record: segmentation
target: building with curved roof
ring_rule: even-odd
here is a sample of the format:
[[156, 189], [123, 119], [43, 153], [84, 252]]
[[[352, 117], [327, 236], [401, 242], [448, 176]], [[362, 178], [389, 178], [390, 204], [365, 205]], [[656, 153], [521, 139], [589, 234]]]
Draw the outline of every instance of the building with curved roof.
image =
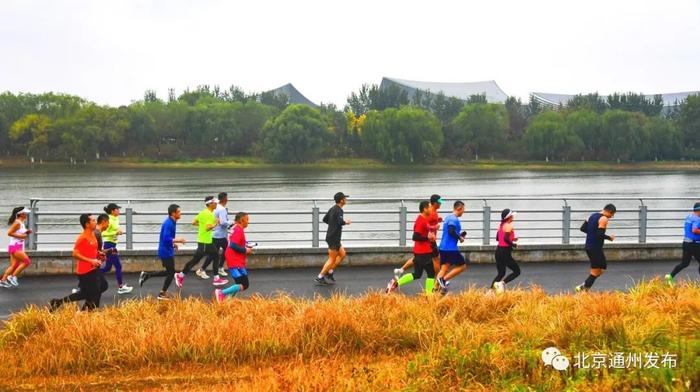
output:
[[[532, 92], [531, 97], [543, 105], [551, 107], [566, 106], [569, 100], [573, 98], [575, 94], [544, 93], [542, 92]], [[657, 94], [662, 96], [663, 103], [665, 108], [670, 108], [676, 106], [690, 95], [700, 95], [700, 91], [690, 91], [688, 92], [684, 92]], [[656, 94], [652, 94], [650, 95], [645, 95], [646, 98], [653, 100]], [[602, 99], [607, 99], [607, 95], [600, 95]]]
[[503, 103], [507, 100], [507, 95], [498, 85], [495, 81], [464, 82], [460, 83], [414, 81], [395, 78], [383, 77], [381, 83], [380, 88], [385, 88], [392, 85], [396, 86], [405, 91], [410, 99], [414, 97], [416, 90], [421, 90], [433, 94], [443, 93], [445, 96], [457, 98], [465, 101], [474, 95], [485, 95], [488, 102], [493, 103]]
[[304, 104], [316, 108], [318, 106], [307, 98], [294, 87], [292, 83], [288, 83], [284, 85], [274, 89], [267, 92], [276, 95], [283, 95], [287, 96], [290, 104]]

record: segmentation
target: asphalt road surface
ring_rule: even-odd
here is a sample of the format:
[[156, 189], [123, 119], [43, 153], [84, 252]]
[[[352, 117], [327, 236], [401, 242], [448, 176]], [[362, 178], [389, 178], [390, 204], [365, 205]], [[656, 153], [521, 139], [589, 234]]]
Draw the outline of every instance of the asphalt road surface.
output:
[[[327, 297], [335, 293], [357, 295], [372, 291], [383, 291], [393, 274], [393, 267], [351, 267], [345, 268], [341, 266], [335, 273], [337, 284], [329, 286], [317, 286], [313, 283], [319, 269], [249, 270], [251, 288], [239, 296], [245, 297], [258, 293], [264, 295], [273, 295], [280, 292], [299, 297], [312, 298], [316, 296]], [[20, 288], [0, 288], [0, 319], [6, 319], [13, 313], [31, 304], [45, 306], [50, 298], [67, 296], [73, 287], [77, 286], [77, 277], [70, 275], [56, 276], [34, 276], [20, 277]], [[522, 274], [507, 288], [537, 285], [549, 293], [572, 293], [574, 286], [582, 283], [589, 273], [589, 263], [520, 263]], [[595, 282], [594, 290], [603, 291], [616, 290], [623, 291], [641, 281], [663, 276], [671, 271], [677, 262], [626, 262], [609, 262], [607, 272]], [[138, 286], [138, 274], [125, 274], [125, 282], [135, 289], [130, 295], [116, 295], [116, 283], [113, 273], [106, 276], [110, 288], [102, 295], [102, 306], [110, 306], [127, 299], [157, 296], [163, 281], [158, 277], [148, 280], [140, 290]], [[467, 271], [455, 278], [450, 287], [451, 292], [461, 291], [470, 286], [487, 288], [496, 274], [495, 264], [473, 264]], [[196, 296], [208, 299], [212, 298], [214, 288], [210, 280], [201, 280], [193, 273], [189, 273], [180, 294], [184, 297]], [[677, 281], [688, 280], [699, 281], [698, 264], [694, 262], [676, 277]], [[414, 282], [402, 288], [404, 294], [415, 295], [423, 285], [422, 279], [420, 284]], [[177, 293], [178, 289], [173, 282], [169, 292]]]

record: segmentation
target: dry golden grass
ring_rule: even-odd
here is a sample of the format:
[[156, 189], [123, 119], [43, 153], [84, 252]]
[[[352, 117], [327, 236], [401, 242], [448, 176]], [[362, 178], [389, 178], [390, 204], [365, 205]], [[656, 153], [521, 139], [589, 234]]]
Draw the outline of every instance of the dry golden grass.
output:
[[[5, 372], [0, 389], [111, 390], [115, 389], [166, 390], [209, 390], [220, 388], [243, 390], [580, 390], [697, 390], [700, 386], [700, 288], [695, 283], [670, 289], [657, 281], [640, 284], [628, 293], [595, 293], [549, 296], [539, 289], [511, 291], [497, 297], [476, 289], [442, 298], [408, 297], [401, 295], [368, 294], [357, 298], [338, 296], [328, 299], [305, 300], [281, 296], [228, 301], [223, 306], [192, 299], [168, 302], [135, 301], [93, 313], [77, 313], [70, 306], [55, 314], [32, 307], [14, 315], [0, 332], [0, 361]], [[676, 369], [583, 370], [575, 369], [559, 372], [543, 365], [539, 356], [543, 348], [555, 345], [571, 358], [576, 352], [669, 352], [679, 355]]]

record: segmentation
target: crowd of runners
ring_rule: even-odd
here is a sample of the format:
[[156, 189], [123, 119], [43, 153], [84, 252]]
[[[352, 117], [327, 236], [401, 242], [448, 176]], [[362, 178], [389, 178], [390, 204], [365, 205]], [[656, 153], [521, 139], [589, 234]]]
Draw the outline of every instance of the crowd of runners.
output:
[[[204, 207], [191, 222], [197, 229], [197, 247], [193, 256], [179, 272], [175, 267], [175, 255], [179, 247], [187, 243], [185, 239], [177, 236], [177, 224], [182, 214], [180, 206], [171, 203], [160, 230], [157, 254], [164, 269], [152, 272], [142, 271], [138, 282], [139, 286], [156, 277], [163, 278], [162, 286], [157, 298], [164, 301], [173, 298], [169, 291], [173, 280], [178, 288], [182, 288], [189, 273], [205, 258], [194, 274], [200, 279], [209, 279], [206, 269], [211, 265], [213, 296], [219, 302], [249, 288], [249, 281], [246, 260], [257, 244], [246, 240], [245, 231], [249, 223], [249, 214], [240, 211], [230, 220], [227, 194], [223, 192], [216, 197], [207, 195], [204, 200]], [[458, 246], [465, 241], [467, 234], [461, 227], [460, 217], [465, 213], [465, 203], [458, 200], [452, 204], [452, 212], [443, 218], [438, 213], [444, 202], [440, 195], [434, 194], [427, 200], [419, 202], [419, 212], [413, 226], [413, 256], [400, 267], [394, 270], [394, 276], [387, 284], [386, 292], [390, 293], [426, 275], [424, 290], [426, 294], [447, 293], [452, 280], [467, 270], [469, 262]], [[52, 311], [69, 302], [84, 301], [82, 309], [89, 310], [99, 307], [101, 295], [109, 288], [104, 275], [114, 267], [118, 295], [130, 294], [134, 289], [123, 281], [121, 260], [117, 249], [119, 237], [124, 234], [119, 221], [121, 206], [110, 202], [101, 215], [82, 214], [79, 218], [82, 231], [75, 241], [72, 256], [75, 260], [78, 285], [66, 297], [50, 299], [49, 306]], [[588, 291], [608, 267], [603, 249], [605, 241], [615, 241], [615, 236], [607, 233], [608, 224], [617, 211], [613, 204], [606, 204], [601, 211], [592, 213], [581, 225], [580, 230], [586, 234], [585, 248], [590, 264], [590, 275], [580, 284], [575, 287], [575, 292]], [[496, 236], [497, 244], [494, 255], [497, 273], [489, 287], [499, 294], [522, 273], [512, 254], [518, 243], [515, 228], [516, 212], [506, 208], [501, 213], [501, 219]], [[317, 285], [328, 285], [336, 283], [334, 273], [347, 255], [341, 243], [343, 227], [352, 223], [345, 217], [343, 209], [349, 196], [339, 192], [334, 195], [334, 204], [322, 218], [327, 225], [326, 240], [328, 247], [328, 258], [313, 282]], [[26, 226], [30, 210], [24, 207], [13, 208], [8, 222], [10, 242], [8, 248], [10, 262], [0, 281], [0, 288], [19, 288], [18, 278], [31, 261], [25, 250], [25, 241], [32, 232]], [[685, 218], [682, 260], [664, 279], [673, 286], [675, 276], [690, 264], [693, 257], [700, 263], [700, 202], [693, 205], [692, 212]], [[438, 233], [441, 229], [442, 235], [438, 244]]]

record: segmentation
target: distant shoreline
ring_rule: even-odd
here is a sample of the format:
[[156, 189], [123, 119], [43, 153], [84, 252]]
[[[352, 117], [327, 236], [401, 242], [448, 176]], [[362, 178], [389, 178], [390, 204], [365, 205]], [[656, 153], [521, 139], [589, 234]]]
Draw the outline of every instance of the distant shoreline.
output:
[[[700, 161], [629, 162], [625, 163], [591, 161], [581, 162], [560, 162], [487, 160], [460, 162], [441, 160], [431, 164], [419, 165], [390, 165], [374, 159], [354, 158], [335, 158], [307, 164], [273, 164], [256, 157], [223, 157], [219, 159], [198, 159], [167, 161], [160, 161], [149, 159], [127, 158], [113, 158], [87, 162], [92, 167], [102, 168], [165, 169], [315, 169], [351, 170], [356, 169], [387, 169], [426, 170], [439, 169], [485, 171], [527, 170], [538, 171], [684, 171], [700, 170]], [[33, 164], [23, 157], [9, 157], [0, 159], [0, 168], [22, 168], [26, 167], [75, 168], [84, 167], [82, 163], [73, 165], [65, 162], [42, 162], [37, 161]]]

